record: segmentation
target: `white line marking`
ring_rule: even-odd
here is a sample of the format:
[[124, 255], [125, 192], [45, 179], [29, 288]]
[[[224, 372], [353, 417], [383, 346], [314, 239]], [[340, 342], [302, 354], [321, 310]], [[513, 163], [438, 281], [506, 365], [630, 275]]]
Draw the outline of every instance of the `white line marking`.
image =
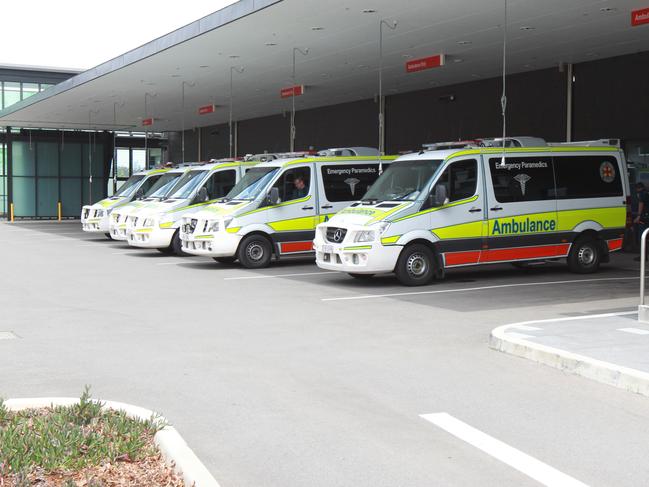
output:
[[542, 328], [524, 325], [514, 325], [510, 328], [515, 328], [519, 330], [528, 331], [538, 331], [542, 330]]
[[19, 338], [13, 332], [1, 331], [0, 332], [0, 340], [4, 340], [15, 339]]
[[389, 297], [420, 295], [449, 293], [464, 292], [504, 288], [533, 286], [552, 285], [569, 284], [585, 282], [611, 281], [628, 280], [639, 280], [639, 277], [621, 277], [617, 278], [600, 278], [558, 281], [506, 284], [502, 285], [475, 287], [469, 288], [451, 289], [428, 291], [395, 293], [375, 295], [365, 295], [346, 297], [322, 298], [321, 301], [337, 301], [350, 300], [371, 299]]
[[525, 339], [529, 339], [536, 338], [535, 336], [525, 334], [516, 332], [507, 332], [507, 336], [511, 338]]
[[297, 276], [320, 275], [338, 273], [338, 271], [318, 271], [320, 272], [301, 273], [297, 273], [277, 275], [250, 276], [228, 277], [224, 278], [224, 280], [237, 280], [260, 279], [272, 278], [293, 277]]
[[419, 415], [424, 419], [432, 423], [451, 434], [475, 447], [544, 485], [555, 487], [587, 487], [587, 485], [573, 478], [517, 449], [478, 430], [446, 413]]
[[618, 331], [639, 335], [649, 335], [649, 330], [636, 328], [622, 328], [616, 330]]
[[170, 265], [178, 265], [183, 263], [181, 262], [165, 262], [161, 263], [156, 263], [155, 265], [159, 266]]

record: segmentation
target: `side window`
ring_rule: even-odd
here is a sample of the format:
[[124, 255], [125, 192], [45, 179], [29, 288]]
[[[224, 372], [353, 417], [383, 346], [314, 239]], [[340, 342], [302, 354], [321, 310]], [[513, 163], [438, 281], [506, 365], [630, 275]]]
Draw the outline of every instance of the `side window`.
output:
[[207, 190], [209, 200], [222, 197], [228, 193], [234, 186], [236, 182], [236, 170], [231, 170], [219, 171], [212, 174], [205, 186]]
[[555, 156], [553, 160], [555, 166], [557, 185], [557, 199], [565, 199], [611, 197], [623, 195], [621, 177], [616, 157], [607, 156], [577, 155], [568, 155], [566, 156]]
[[489, 165], [495, 198], [501, 203], [548, 200], [555, 198], [554, 172], [551, 158], [545, 157], [514, 157], [507, 157], [504, 165], [501, 164], [501, 157], [489, 158]]
[[[330, 202], [352, 201], [360, 199], [379, 176], [378, 164], [334, 164], [330, 165], [323, 165], [321, 168], [322, 180], [326, 199]], [[384, 164], [384, 168], [388, 165]]]
[[[445, 187], [448, 203], [472, 197], [476, 193], [477, 185], [477, 161], [473, 159], [469, 160], [464, 160], [452, 163], [445, 169], [442, 175], [437, 181], [431, 193], [435, 196], [437, 189], [440, 185]], [[438, 204], [444, 204], [441, 202], [435, 202]]]
[[275, 183], [273, 187], [278, 188], [279, 192], [280, 201], [284, 202], [305, 197], [309, 194], [311, 181], [311, 171], [309, 167], [299, 167], [286, 170]]

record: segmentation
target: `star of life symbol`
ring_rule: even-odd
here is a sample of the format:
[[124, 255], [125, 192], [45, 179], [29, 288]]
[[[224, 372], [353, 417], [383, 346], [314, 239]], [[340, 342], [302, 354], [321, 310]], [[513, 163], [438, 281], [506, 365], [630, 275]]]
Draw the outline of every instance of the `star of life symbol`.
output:
[[603, 181], [607, 183], [613, 182], [615, 178], [615, 168], [610, 162], [606, 161], [600, 165], [600, 176]]
[[356, 194], [355, 193], [355, 189], [356, 185], [360, 182], [360, 180], [355, 178], [347, 178], [344, 182], [349, 185], [352, 195]]
[[514, 177], [514, 178], [520, 185], [522, 194], [524, 197], [526, 190], [526, 183], [530, 180], [532, 179], [529, 175], [521, 173]]

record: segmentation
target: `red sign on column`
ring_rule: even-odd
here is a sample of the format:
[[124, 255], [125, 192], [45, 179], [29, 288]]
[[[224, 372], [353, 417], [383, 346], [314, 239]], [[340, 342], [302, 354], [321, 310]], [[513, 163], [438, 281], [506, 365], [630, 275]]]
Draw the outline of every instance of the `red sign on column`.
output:
[[203, 115], [207, 114], [214, 113], [216, 108], [214, 104], [210, 104], [212, 105], [207, 105], [199, 107], [198, 112], [199, 115]]
[[304, 94], [305, 89], [304, 85], [297, 85], [292, 87], [284, 88], [280, 91], [280, 94], [281, 98], [287, 98], [295, 96], [300, 96]]
[[152, 118], [147, 118], [142, 120], [142, 126], [149, 126], [153, 125], [154, 119]]
[[649, 24], [649, 8], [642, 8], [644, 9], [634, 10], [631, 13], [631, 26], [638, 26], [644, 24]]
[[445, 59], [444, 54], [440, 54], [432, 56], [408, 61], [406, 64], [406, 72], [411, 73], [438, 67], [445, 65]]

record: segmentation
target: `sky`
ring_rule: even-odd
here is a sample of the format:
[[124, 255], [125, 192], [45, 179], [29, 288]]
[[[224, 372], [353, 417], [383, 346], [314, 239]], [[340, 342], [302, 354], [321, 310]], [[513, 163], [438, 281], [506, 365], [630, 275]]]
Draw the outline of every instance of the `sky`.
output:
[[91, 68], [235, 2], [235, 0], [128, 0], [112, 0], [100, 2], [95, 0], [30, 0], [28, 10], [21, 2], [3, 1], [0, 9], [3, 20], [0, 32], [0, 64], [12, 64], [82, 69]]

